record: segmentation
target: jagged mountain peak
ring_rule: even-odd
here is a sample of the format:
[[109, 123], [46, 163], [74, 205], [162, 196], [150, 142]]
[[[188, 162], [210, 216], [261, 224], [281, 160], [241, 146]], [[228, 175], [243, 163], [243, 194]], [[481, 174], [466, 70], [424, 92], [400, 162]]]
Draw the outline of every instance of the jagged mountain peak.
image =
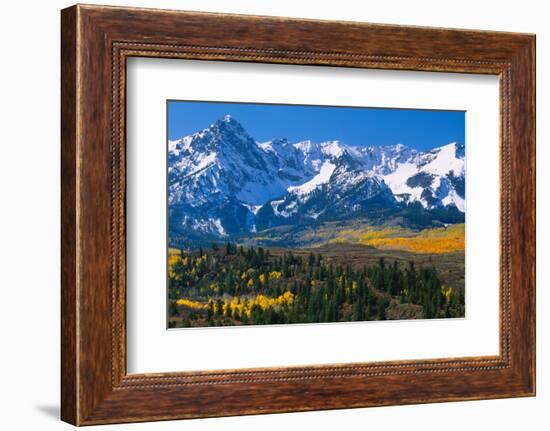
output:
[[276, 138], [271, 140], [263, 142], [257, 142], [257, 144], [262, 150], [276, 154], [278, 154], [282, 151], [289, 151], [295, 150], [295, 147], [289, 142], [287, 138]]
[[237, 119], [232, 116], [228, 114], [223, 117], [223, 118], [218, 120], [212, 125], [210, 127], [224, 131], [239, 132], [245, 132], [245, 130], [241, 123]]
[[336, 140], [329, 141], [325, 141], [320, 144], [321, 150], [325, 155], [333, 158], [337, 158], [342, 156], [346, 152], [346, 148], [340, 141]]
[[200, 131], [173, 141], [168, 142], [169, 156], [181, 157], [196, 154], [214, 152], [225, 147], [236, 148], [242, 150], [246, 148], [255, 146], [254, 141], [249, 135], [241, 124], [231, 116], [228, 115]]
[[218, 120], [207, 129], [207, 133], [210, 132], [219, 144], [230, 144], [236, 142], [234, 141], [244, 142], [250, 145], [254, 144], [255, 142], [245, 129], [240, 122], [230, 115], [226, 115], [223, 119]]

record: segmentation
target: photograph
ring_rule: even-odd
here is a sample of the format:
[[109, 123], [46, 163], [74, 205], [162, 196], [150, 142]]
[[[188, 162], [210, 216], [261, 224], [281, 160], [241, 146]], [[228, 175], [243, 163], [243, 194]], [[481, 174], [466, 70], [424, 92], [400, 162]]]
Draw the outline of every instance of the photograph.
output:
[[309, 324], [366, 321], [465, 318], [465, 234], [466, 188], [465, 111], [167, 100], [167, 328], [180, 328], [278, 324]]

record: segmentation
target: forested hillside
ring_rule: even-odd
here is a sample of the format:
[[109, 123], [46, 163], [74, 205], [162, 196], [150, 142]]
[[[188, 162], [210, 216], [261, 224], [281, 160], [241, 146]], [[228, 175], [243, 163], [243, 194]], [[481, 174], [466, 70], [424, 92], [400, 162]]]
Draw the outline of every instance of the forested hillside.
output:
[[377, 262], [359, 265], [347, 264], [326, 254], [310, 252], [237, 246], [231, 243], [190, 252], [170, 248], [168, 263], [169, 281], [169, 327], [185, 327], [274, 324], [426, 318], [464, 317], [464, 289], [444, 284], [437, 269], [428, 260], [422, 264], [400, 260], [388, 261], [381, 256]]

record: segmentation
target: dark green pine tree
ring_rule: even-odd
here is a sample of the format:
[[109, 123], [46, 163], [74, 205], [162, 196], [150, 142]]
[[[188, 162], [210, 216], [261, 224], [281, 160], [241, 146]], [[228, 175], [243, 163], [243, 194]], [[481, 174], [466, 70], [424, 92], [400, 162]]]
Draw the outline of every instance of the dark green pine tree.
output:
[[227, 318], [231, 318], [232, 316], [232, 314], [231, 307], [228, 305], [225, 311], [225, 315]]
[[169, 316], [172, 317], [179, 316], [179, 314], [180, 314], [176, 303], [174, 302], [176, 301], [171, 301], [169, 307]]
[[365, 320], [364, 308], [365, 308], [363, 296], [359, 296], [353, 305], [352, 312], [352, 320], [355, 321], [361, 321]]
[[233, 319], [236, 321], [241, 321], [241, 315], [236, 307], [235, 310], [233, 312]]

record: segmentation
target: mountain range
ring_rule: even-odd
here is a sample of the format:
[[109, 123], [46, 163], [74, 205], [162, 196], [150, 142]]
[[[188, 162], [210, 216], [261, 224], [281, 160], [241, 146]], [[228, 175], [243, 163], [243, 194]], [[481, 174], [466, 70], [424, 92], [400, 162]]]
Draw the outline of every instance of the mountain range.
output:
[[463, 222], [465, 210], [465, 150], [463, 144], [451, 143], [426, 151], [420, 151], [400, 144], [389, 146], [351, 146], [338, 141], [314, 142], [309, 140], [293, 143], [284, 138], [263, 142], [256, 141], [235, 118], [227, 115], [202, 131], [168, 142], [168, 185], [169, 241], [172, 246], [188, 248], [217, 241], [261, 239], [263, 232], [279, 231], [277, 245], [296, 245], [295, 229], [313, 228], [330, 222], [351, 223], [358, 220], [373, 225], [393, 224], [417, 229], [451, 223]]

